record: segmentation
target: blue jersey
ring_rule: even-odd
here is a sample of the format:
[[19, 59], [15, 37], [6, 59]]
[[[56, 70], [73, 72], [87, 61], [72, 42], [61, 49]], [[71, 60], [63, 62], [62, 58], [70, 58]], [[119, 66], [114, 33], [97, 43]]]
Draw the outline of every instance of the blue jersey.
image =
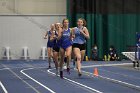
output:
[[[54, 46], [52, 47], [54, 47], [57, 48], [55, 47], [59, 48], [60, 46], [61, 41], [56, 39], [53, 40]], [[58, 36], [58, 34], [55, 30], [55, 34], [57, 38]]]
[[65, 49], [72, 45], [72, 42], [70, 37], [71, 35], [70, 29], [66, 30], [65, 29], [62, 33], [61, 42], [61, 46], [64, 50]]
[[86, 41], [85, 36], [81, 33], [79, 28], [75, 27], [74, 30], [75, 38], [73, 39], [73, 43], [82, 44], [86, 43]]
[[54, 45], [54, 42], [51, 41], [50, 38], [53, 32], [49, 31], [48, 31], [47, 35], [48, 33], [48, 40], [47, 47], [51, 47], [51, 49]]

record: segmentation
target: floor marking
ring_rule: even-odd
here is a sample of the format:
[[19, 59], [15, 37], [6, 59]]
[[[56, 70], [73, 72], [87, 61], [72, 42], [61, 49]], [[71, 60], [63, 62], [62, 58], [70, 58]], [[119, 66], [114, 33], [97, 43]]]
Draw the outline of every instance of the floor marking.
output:
[[11, 68], [1, 68], [0, 71], [2, 70], [6, 70]]
[[8, 92], [5, 87], [0, 80], [0, 85], [2, 88], [4, 92], [4, 93], [8, 93]]
[[[31, 68], [35, 68], [32, 66], [28, 67], [13, 67], [2, 69], [0, 69], [1, 70], [14, 69], [20, 69]], [[47, 68], [45, 67], [41, 66], [43, 67], [34, 67], [36, 68], [40, 68], [38, 69], [43, 68]]]
[[[10, 69], [8, 69], [10, 72], [18, 78], [23, 82], [29, 86], [31, 88], [37, 93], [41, 93], [39, 91], [27, 82], [24, 80], [13, 71]], [[5, 67], [8, 67], [3, 64], [2, 65]]]
[[[79, 87], [77, 88], [82, 88], [84, 90], [89, 91], [87, 92], [92, 93], [94, 92], [90, 90], [83, 87], [71, 82], [66, 81], [66, 83], [68, 83], [72, 85]], [[45, 73], [47, 73], [49, 72], [47, 72], [43, 70], [39, 70]], [[51, 75], [56, 77], [56, 74], [51, 74]], [[60, 75], [57, 75], [57, 77], [60, 77]], [[49, 73], [49, 74], [50, 74], [51, 73]]]
[[95, 67], [108, 66], [115, 66], [126, 65], [130, 65], [134, 63], [124, 63], [118, 64], [120, 63], [116, 64], [106, 64], [96, 65], [84, 66], [80, 67], [83, 68], [88, 68]]
[[25, 71], [30, 70], [35, 68], [27, 68], [29, 69], [24, 69], [20, 71], [21, 73], [27, 77], [41, 86], [44, 87], [44, 88], [52, 93], [57, 93], [55, 92], [51, 89], [41, 83], [27, 74], [23, 71]]
[[[87, 91], [89, 91], [89, 93], [93, 93], [93, 91], [89, 90], [78, 85], [71, 82], [67, 82], [81, 88]], [[45, 68], [47, 67], [37, 67], [30, 64], [31, 67], [35, 69], [37, 69], [43, 72], [47, 73], [49, 72], [47, 72], [39, 69]], [[56, 76], [56, 75], [51, 74], [51, 75]], [[28, 63], [27, 65], [29, 65]]]
[[[89, 87], [85, 85], [75, 81], [67, 78], [65, 77], [63, 77], [64, 79], [75, 84], [85, 88], [95, 92], [98, 93], [104, 93], [93, 88]], [[46, 70], [49, 71], [47, 72], [53, 75], [57, 75], [49, 70], [54, 70], [52, 69]]]
[[105, 70], [100, 68], [99, 70], [106, 72], [112, 73], [118, 75], [119, 75], [130, 78], [133, 79], [131, 78], [136, 79], [140, 79], [140, 78], [134, 77], [135, 76], [130, 76], [125, 74], [112, 71]]
[[[131, 88], [133, 88], [140, 91], [140, 86], [139, 86], [125, 82], [119, 80], [113, 79], [99, 75], [98, 77], [104, 79], [111, 81], [115, 83], [121, 84]], [[94, 74], [86, 71], [81, 71], [84, 73], [89, 74], [93, 77], [95, 77], [92, 75]]]

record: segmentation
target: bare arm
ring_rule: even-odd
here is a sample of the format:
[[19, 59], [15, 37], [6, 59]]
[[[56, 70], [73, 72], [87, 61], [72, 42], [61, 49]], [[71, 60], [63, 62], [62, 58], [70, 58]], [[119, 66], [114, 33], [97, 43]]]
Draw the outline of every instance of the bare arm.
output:
[[44, 37], [44, 39], [47, 39], [48, 33], [47, 31]]
[[85, 27], [84, 26], [83, 30], [79, 31], [88, 39], [90, 38], [88, 29]]
[[61, 27], [60, 27], [58, 31], [58, 36], [57, 38], [59, 41], [62, 36], [62, 31], [63, 31]]
[[71, 38], [73, 41], [74, 37], [75, 39], [74, 28], [69, 29], [71, 30]]

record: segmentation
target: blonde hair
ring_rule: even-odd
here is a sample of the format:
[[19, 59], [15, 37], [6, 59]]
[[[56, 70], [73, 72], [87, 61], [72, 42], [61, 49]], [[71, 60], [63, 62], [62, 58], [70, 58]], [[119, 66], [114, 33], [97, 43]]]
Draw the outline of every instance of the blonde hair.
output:
[[62, 24], [58, 22], [59, 23], [55, 23], [55, 27], [57, 30], [57, 26], [58, 24], [61, 28], [62, 26]]

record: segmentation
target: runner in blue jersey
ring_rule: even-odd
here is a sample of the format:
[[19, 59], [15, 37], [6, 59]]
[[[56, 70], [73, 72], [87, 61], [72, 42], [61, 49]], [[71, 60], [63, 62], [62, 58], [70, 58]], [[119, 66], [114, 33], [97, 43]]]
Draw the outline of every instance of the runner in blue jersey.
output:
[[89, 39], [90, 38], [88, 30], [85, 26], [86, 26], [86, 21], [84, 19], [80, 18], [79, 18], [77, 22], [77, 27], [73, 28], [72, 31], [74, 36], [73, 43], [73, 51], [75, 55], [77, 62], [78, 75], [81, 76], [82, 75], [81, 72], [81, 61], [83, 61], [85, 55], [86, 45], [86, 39]]
[[58, 31], [61, 26], [61, 24], [60, 23], [56, 23], [55, 26], [55, 34], [52, 35], [54, 36], [50, 39], [54, 42], [53, 49], [53, 59], [55, 64], [56, 70], [56, 75], [58, 75], [58, 61], [59, 55], [60, 45], [61, 41], [57, 39], [58, 37]]
[[52, 49], [54, 44], [55, 43], [50, 40], [52, 36], [53, 33], [54, 35], [55, 25], [53, 23], [50, 28], [51, 28], [50, 31], [47, 31], [46, 36], [45, 34], [44, 39], [48, 39], [47, 45], [48, 59], [49, 64], [49, 68], [51, 68], [51, 63], [52, 53]]
[[63, 66], [65, 54], [66, 54], [67, 68], [67, 73], [70, 74], [70, 68], [69, 64], [71, 60], [72, 45], [71, 36], [71, 34], [72, 36], [71, 31], [69, 27], [69, 20], [68, 19], [64, 19], [62, 23], [63, 25], [63, 27], [60, 31], [59, 29], [59, 34], [58, 38], [62, 41], [61, 42], [60, 48], [61, 46], [60, 51], [61, 56], [60, 67], [60, 77], [63, 78]]

